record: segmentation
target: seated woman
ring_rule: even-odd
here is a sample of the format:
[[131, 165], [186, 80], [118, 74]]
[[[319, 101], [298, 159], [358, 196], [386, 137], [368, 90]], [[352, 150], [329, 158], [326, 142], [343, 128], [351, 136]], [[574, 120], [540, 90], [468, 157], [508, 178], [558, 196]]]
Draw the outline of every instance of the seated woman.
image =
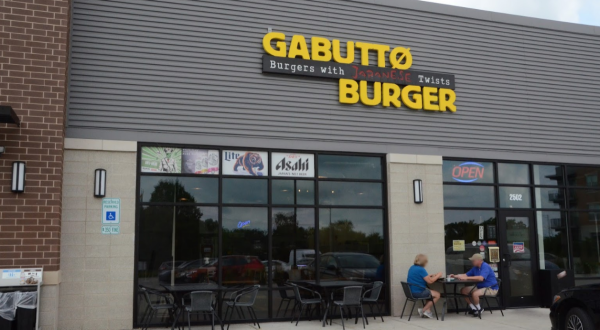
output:
[[[427, 289], [427, 285], [433, 283], [442, 277], [442, 272], [430, 276], [425, 269], [428, 262], [427, 256], [423, 254], [418, 254], [415, 258], [414, 265], [409, 270], [407, 280], [408, 283], [418, 285], [419, 287], [412, 285], [410, 287], [412, 294], [414, 298], [426, 298], [432, 295], [434, 303], [440, 299], [440, 293], [433, 290]], [[420, 316], [423, 317], [433, 318], [431, 310], [433, 304], [430, 300], [422, 309], [420, 307], [418, 310]]]

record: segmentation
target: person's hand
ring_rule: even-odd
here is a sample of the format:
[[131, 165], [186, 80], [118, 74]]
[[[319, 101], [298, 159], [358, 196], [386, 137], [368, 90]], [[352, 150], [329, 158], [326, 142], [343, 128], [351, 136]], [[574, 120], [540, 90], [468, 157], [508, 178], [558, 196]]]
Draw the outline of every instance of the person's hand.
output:
[[460, 280], [466, 280], [467, 278], [467, 276], [465, 275], [456, 275], [455, 277]]
[[454, 278], [457, 276], [453, 274], [450, 274], [449, 276], [450, 278]]
[[443, 273], [441, 272], [440, 272], [435, 275], [439, 278], [442, 278], [443, 277]]

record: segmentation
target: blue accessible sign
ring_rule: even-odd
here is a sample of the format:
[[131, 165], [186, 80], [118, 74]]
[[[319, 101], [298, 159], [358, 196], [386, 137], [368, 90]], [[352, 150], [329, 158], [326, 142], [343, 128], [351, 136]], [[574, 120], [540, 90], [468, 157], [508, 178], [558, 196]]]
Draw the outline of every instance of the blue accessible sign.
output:
[[102, 224], [108, 224], [113, 225], [120, 224], [120, 198], [104, 198], [102, 201]]

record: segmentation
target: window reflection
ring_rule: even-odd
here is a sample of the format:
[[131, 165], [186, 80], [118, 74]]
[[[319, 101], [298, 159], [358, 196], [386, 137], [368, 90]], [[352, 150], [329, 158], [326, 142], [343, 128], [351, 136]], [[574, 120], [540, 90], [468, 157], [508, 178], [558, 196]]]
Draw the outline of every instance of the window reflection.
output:
[[316, 256], [314, 236], [315, 212], [312, 208], [307, 209], [303, 208], [274, 208], [272, 211], [272, 228], [273, 232], [272, 241], [273, 246], [272, 250], [273, 262], [271, 272], [273, 282], [281, 286], [289, 279], [295, 280], [304, 279], [314, 279], [314, 272], [309, 271], [307, 266], [315, 260]]
[[568, 269], [568, 238], [567, 233], [566, 218], [564, 213], [556, 211], [537, 211], [537, 224], [539, 251], [539, 257], [540, 269]]
[[447, 185], [443, 185], [444, 203], [444, 207], [495, 207], [494, 194], [494, 190], [493, 186], [479, 186]]
[[223, 188], [223, 203], [242, 204], [268, 204], [268, 181], [265, 179], [241, 179], [225, 178], [222, 180]]
[[569, 208], [576, 209], [584, 209], [597, 208], [597, 205], [600, 205], [600, 189], [569, 189]]
[[590, 187], [595, 188], [599, 187], [598, 180], [598, 176], [600, 172], [600, 167], [581, 167], [567, 166], [567, 177], [569, 185], [573, 186]]
[[318, 266], [321, 280], [382, 280], [385, 273], [382, 262], [384, 250], [383, 227], [383, 210], [357, 209], [319, 209], [319, 215], [320, 229], [319, 233], [321, 253], [321, 260]]
[[579, 277], [595, 277], [600, 276], [600, 208], [596, 211], [590, 212], [570, 212], [570, 219], [572, 223], [571, 232], [573, 250], [574, 274]]
[[564, 207], [565, 196], [564, 189], [558, 188], [535, 188], [536, 204], [536, 208], [547, 208], [558, 209]]
[[378, 206], [382, 205], [382, 183], [348, 182], [337, 182], [321, 181], [319, 184], [319, 200], [321, 205], [345, 205]]
[[221, 273], [223, 285], [228, 286], [258, 284], [265, 284], [267, 279], [266, 267], [263, 263], [264, 260], [268, 260], [268, 214], [267, 208], [261, 207], [224, 207], [222, 212], [223, 250], [222, 264], [220, 266], [218, 262], [214, 265], [214, 270]]
[[381, 157], [375, 157], [347, 156], [337, 155], [318, 155], [318, 172], [319, 178], [332, 178], [355, 179], [365, 179], [380, 180], [382, 177], [381, 172]]
[[534, 165], [533, 169], [534, 171], [534, 183], [537, 185], [564, 185], [564, 179], [562, 169], [562, 167], [557, 165]]
[[141, 202], [159, 202], [182, 203], [218, 203], [218, 178], [186, 177], [150, 176], [142, 176], [140, 180], [140, 187], [139, 198]]
[[292, 205], [296, 204], [301, 205], [314, 205], [314, 181], [300, 180], [272, 180], [272, 203], [279, 205]]
[[524, 164], [498, 163], [498, 179], [500, 184], [530, 184], [529, 173], [529, 165]]
[[[480, 245], [486, 244], [488, 246], [498, 246], [497, 227], [496, 215], [495, 211], [449, 210], [444, 210], [445, 234], [446, 260], [446, 274], [460, 274], [465, 273], [473, 267], [468, 259], [474, 254], [480, 252]], [[480, 226], [484, 226], [484, 240], [479, 239]], [[463, 244], [457, 244], [457, 250], [454, 249], [455, 240]], [[460, 247], [464, 246], [464, 250]]]

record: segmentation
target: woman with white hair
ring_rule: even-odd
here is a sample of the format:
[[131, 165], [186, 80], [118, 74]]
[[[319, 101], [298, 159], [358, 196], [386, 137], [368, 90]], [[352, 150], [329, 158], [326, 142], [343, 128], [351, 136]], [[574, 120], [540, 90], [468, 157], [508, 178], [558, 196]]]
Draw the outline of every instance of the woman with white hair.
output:
[[427, 289], [427, 285], [435, 282], [443, 276], [441, 272], [430, 276], [425, 269], [428, 262], [427, 256], [423, 254], [418, 254], [415, 258], [414, 265], [409, 269], [408, 273], [407, 282], [418, 286], [411, 285], [410, 287], [413, 297], [418, 298], [422, 298], [433, 297], [433, 303], [430, 300], [422, 309], [418, 308], [419, 315], [422, 317], [434, 318], [431, 311], [432, 305], [440, 299], [440, 293], [434, 290]]

